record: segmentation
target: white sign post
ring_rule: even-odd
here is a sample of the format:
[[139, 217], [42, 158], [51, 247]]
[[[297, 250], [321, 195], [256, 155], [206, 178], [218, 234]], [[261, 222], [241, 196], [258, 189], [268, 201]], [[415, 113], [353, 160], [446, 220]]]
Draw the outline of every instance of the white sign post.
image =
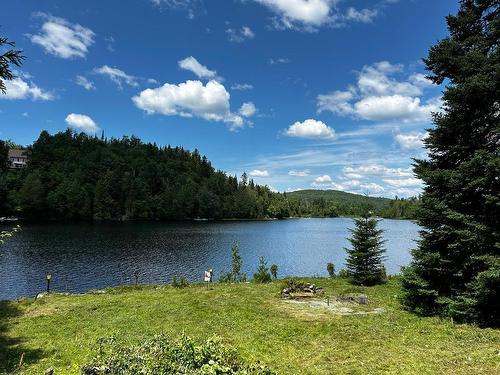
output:
[[207, 284], [207, 290], [209, 286], [209, 285], [212, 281], [212, 277], [213, 273], [212, 269], [209, 270], [204, 272], [204, 282], [208, 283]]

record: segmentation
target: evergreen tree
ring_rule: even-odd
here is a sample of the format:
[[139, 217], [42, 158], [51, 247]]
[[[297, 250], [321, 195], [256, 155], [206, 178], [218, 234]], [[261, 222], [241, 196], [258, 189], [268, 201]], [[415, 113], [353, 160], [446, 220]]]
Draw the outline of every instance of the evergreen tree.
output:
[[239, 252], [239, 244], [240, 243], [236, 242], [232, 245], [232, 269], [231, 274], [233, 281], [243, 281], [246, 277], [242, 274], [241, 270], [243, 262]]
[[9, 147], [7, 143], [1, 140], [0, 141], [0, 171], [6, 171], [8, 168], [9, 161], [8, 156]]
[[372, 217], [370, 213], [366, 213], [363, 217], [355, 219], [355, 229], [350, 229], [352, 237], [348, 239], [352, 245], [352, 249], [346, 249], [348, 256], [346, 263], [347, 269], [351, 283], [358, 285], [364, 285], [369, 286], [385, 282], [385, 270], [383, 264], [385, 250], [383, 246], [384, 242], [381, 235], [384, 231], [378, 228], [378, 220]]
[[[5, 81], [14, 79], [15, 77], [11, 69], [11, 65], [15, 66], [20, 67], [25, 57], [22, 55], [22, 51], [13, 49], [10, 49], [0, 55], [0, 94], [6, 94], [6, 88]], [[11, 41], [7, 38], [0, 36], [0, 51], [6, 46], [15, 47], [15, 43]]]
[[271, 276], [269, 268], [267, 265], [267, 262], [264, 257], [260, 257], [259, 264], [257, 271], [254, 275], [254, 281], [258, 283], [266, 283], [271, 281]]
[[429, 130], [429, 136], [425, 141], [429, 154], [427, 160], [416, 160], [415, 174], [426, 183], [418, 214], [418, 222], [423, 228], [418, 248], [413, 251], [413, 262], [404, 270], [402, 283], [404, 294], [402, 300], [405, 307], [420, 314], [450, 316], [461, 321], [475, 322], [483, 325], [498, 326], [500, 322], [500, 230], [500, 152], [500, 47], [500, 4], [498, 0], [463, 0], [457, 15], [446, 17], [450, 35], [431, 48], [425, 63], [431, 74], [429, 78], [436, 84], [446, 83], [443, 99], [443, 111], [434, 115], [435, 128]]

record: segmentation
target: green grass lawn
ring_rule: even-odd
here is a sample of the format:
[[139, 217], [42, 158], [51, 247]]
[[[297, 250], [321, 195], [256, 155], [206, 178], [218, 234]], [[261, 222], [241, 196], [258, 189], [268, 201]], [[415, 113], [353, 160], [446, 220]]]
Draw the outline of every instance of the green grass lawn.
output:
[[[49, 367], [54, 367], [56, 374], [77, 374], [80, 367], [90, 356], [98, 338], [112, 335], [125, 342], [135, 343], [147, 335], [164, 332], [176, 338], [184, 333], [200, 341], [215, 334], [221, 336], [225, 344], [235, 347], [244, 358], [253, 362], [260, 360], [281, 374], [500, 374], [500, 331], [456, 324], [436, 318], [422, 318], [401, 310], [398, 301], [399, 283], [394, 279], [386, 285], [361, 289], [370, 297], [368, 309], [382, 307], [386, 312], [369, 315], [337, 315], [327, 310], [283, 302], [278, 296], [280, 281], [265, 285], [247, 284], [214, 284], [210, 290], [200, 284], [182, 290], [166, 286], [125, 287], [108, 290], [106, 294], [65, 295], [53, 295], [34, 301], [0, 302], [0, 373], [13, 373], [40, 374]], [[354, 289], [344, 279], [307, 279], [326, 289], [326, 294], [333, 297]], [[16, 370], [23, 352], [24, 358], [21, 368]]]

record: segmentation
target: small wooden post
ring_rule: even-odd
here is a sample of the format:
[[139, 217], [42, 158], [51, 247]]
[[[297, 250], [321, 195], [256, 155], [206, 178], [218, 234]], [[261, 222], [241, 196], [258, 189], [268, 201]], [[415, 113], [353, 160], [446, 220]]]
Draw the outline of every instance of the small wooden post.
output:
[[50, 293], [50, 282], [52, 278], [52, 276], [53, 275], [49, 274], [46, 276], [47, 284], [47, 293]]
[[330, 301], [328, 296], [327, 299], [327, 306], [330, 306]]

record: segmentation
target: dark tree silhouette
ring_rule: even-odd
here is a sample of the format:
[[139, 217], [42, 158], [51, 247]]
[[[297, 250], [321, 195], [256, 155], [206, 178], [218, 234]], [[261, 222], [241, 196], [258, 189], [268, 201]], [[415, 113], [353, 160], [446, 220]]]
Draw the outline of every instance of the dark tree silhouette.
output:
[[6, 88], [5, 81], [11, 80], [15, 78], [15, 76], [12, 71], [11, 68], [12, 65], [19, 67], [21, 66], [25, 57], [20, 50], [15, 50], [15, 43], [7, 38], [0, 36], [0, 48], [2, 49], [7, 46], [7, 48], [12, 47], [13, 49], [8, 50], [0, 56], [0, 90], [2, 94], [6, 94]]
[[450, 316], [457, 320], [492, 326], [500, 325], [500, 142], [500, 2], [496, 0], [463, 0], [457, 15], [447, 17], [449, 36], [432, 47], [425, 62], [432, 81], [438, 84], [446, 83], [443, 99], [443, 111], [434, 115], [435, 128], [429, 130], [429, 136], [425, 142], [429, 153], [429, 159], [416, 161], [415, 174], [426, 183], [418, 213], [418, 222], [423, 228], [419, 245], [413, 252], [413, 263], [405, 270], [402, 282], [404, 307], [421, 314]]

